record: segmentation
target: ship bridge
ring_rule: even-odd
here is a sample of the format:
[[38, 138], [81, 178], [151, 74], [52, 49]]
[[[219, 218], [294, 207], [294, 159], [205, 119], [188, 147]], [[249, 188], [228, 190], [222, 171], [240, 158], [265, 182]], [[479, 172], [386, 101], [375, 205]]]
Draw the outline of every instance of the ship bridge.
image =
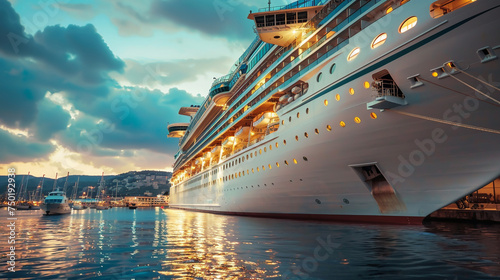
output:
[[264, 8], [255, 13], [250, 12], [248, 19], [254, 20], [255, 24], [255, 30], [258, 34], [261, 40], [268, 43], [285, 47], [295, 40], [301, 33], [301, 28], [320, 11], [323, 7], [321, 0], [310, 0], [306, 1], [297, 1], [285, 6]]
[[189, 123], [176, 123], [172, 124], [169, 124], [167, 128], [169, 133], [167, 137], [172, 138], [180, 138], [184, 136], [189, 125]]

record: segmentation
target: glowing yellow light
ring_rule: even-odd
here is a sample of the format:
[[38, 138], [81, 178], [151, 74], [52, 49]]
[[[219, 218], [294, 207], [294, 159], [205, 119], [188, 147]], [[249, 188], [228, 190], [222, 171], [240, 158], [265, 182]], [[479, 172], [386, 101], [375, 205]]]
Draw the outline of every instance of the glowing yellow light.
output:
[[327, 106], [328, 104], [328, 100], [325, 99], [324, 101], [324, 105]]
[[356, 117], [354, 118], [355, 122], [359, 124], [361, 121], [359, 117]]
[[371, 114], [370, 112], [370, 117], [373, 119], [377, 119], [377, 117], [376, 113], [372, 112]]
[[394, 10], [392, 9], [394, 8], [390, 7], [386, 10], [386, 14], [388, 14]]
[[349, 90], [349, 94], [351, 95], [355, 95], [353, 94], [355, 93], [353, 88], [350, 88]]
[[294, 158], [293, 160], [294, 164], [297, 164], [298, 163], [296, 159]]
[[340, 95], [338, 94], [337, 93], [335, 97], [336, 101], [339, 101], [340, 99]]
[[364, 82], [364, 86], [366, 89], [370, 88], [370, 83], [367, 81]]
[[435, 70], [432, 74], [433, 77], [438, 77], [438, 74]]
[[346, 126], [345, 122], [342, 121], [339, 123], [341, 127], [345, 127]]

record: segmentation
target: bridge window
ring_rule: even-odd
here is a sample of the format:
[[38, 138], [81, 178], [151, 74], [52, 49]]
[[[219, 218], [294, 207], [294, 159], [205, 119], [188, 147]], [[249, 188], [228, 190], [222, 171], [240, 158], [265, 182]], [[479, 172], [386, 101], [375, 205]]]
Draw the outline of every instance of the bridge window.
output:
[[285, 14], [276, 14], [276, 25], [284, 25], [285, 23]]
[[296, 22], [296, 13], [287, 13], [286, 16], [286, 23], [289, 24], [295, 24]]
[[298, 12], [297, 15], [298, 21], [296, 22], [300, 23], [307, 22], [307, 12]]
[[257, 26], [258, 27], [263, 27], [265, 26], [264, 21], [264, 16], [259, 16], [261, 17], [255, 17], [255, 23]]
[[274, 15], [267, 15], [266, 18], [266, 26], [274, 26], [275, 24], [275, 19]]

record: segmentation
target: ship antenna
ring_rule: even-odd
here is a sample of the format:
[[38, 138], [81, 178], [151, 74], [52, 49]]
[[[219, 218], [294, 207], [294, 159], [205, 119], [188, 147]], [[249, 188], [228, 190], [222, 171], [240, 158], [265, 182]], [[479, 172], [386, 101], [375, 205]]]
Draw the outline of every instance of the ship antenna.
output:
[[269, 11], [271, 11], [271, 0], [269, 0], [268, 3]]

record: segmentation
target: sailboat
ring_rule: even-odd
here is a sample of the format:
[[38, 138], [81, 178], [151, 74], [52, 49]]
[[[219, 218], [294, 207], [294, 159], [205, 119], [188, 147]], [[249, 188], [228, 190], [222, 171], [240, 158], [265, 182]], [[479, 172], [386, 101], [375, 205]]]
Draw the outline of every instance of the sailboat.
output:
[[102, 172], [101, 180], [98, 188], [97, 201], [96, 208], [94, 209], [99, 210], [107, 210], [109, 209], [109, 205], [105, 203], [106, 202], [99, 200], [101, 199], [101, 195], [104, 195], [104, 180], [103, 178], [104, 172]]
[[79, 176], [76, 183], [75, 181], [75, 184], [73, 188], [73, 191], [71, 199], [73, 203], [71, 207], [75, 210], [83, 210], [89, 208], [80, 201], [76, 201], [78, 189], [79, 181]]

